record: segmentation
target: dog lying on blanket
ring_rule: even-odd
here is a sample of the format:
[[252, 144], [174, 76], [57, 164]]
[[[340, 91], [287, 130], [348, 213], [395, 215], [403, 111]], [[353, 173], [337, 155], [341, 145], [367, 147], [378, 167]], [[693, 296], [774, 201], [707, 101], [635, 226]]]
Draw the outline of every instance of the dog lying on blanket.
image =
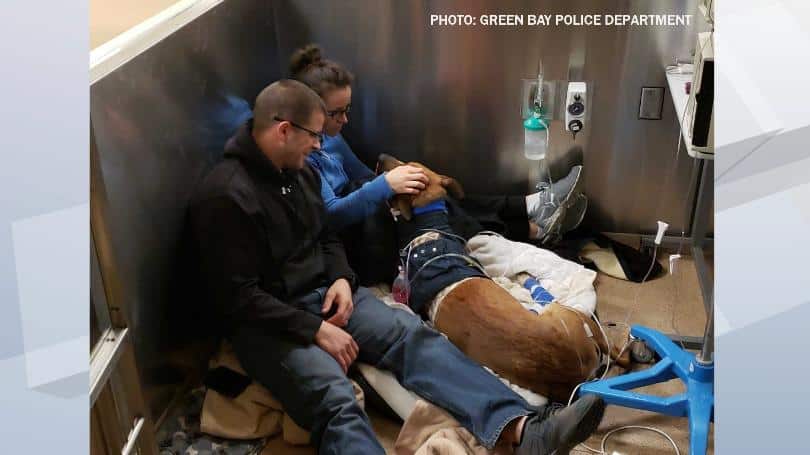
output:
[[[608, 346], [602, 331], [590, 317], [574, 309], [553, 302], [538, 316], [532, 315], [509, 293], [489, 278], [464, 251], [465, 241], [451, 232], [446, 210], [430, 210], [431, 205], [442, 204], [449, 194], [458, 199], [463, 198], [463, 188], [453, 179], [436, 173], [416, 161], [407, 164], [422, 168], [430, 180], [425, 189], [417, 195], [398, 195], [391, 202], [392, 208], [399, 211], [398, 234], [404, 247], [401, 253], [410, 285], [409, 307], [426, 317], [426, 310], [435, 299], [437, 307], [434, 319], [435, 327], [444, 334], [467, 355], [511, 382], [545, 396], [553, 401], [566, 402], [577, 384], [593, 378], [602, 363], [602, 353], [608, 353]], [[378, 170], [387, 171], [405, 163], [387, 155], [379, 155]]]

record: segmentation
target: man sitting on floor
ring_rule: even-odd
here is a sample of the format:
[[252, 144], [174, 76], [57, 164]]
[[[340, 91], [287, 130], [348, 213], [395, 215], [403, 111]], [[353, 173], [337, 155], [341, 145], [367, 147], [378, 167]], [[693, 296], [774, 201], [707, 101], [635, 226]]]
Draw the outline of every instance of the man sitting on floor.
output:
[[345, 372], [356, 359], [392, 372], [403, 386], [446, 410], [488, 449], [499, 443], [515, 446], [515, 453], [539, 453], [565, 452], [588, 437], [598, 427], [605, 405], [597, 396], [586, 396], [561, 411], [551, 413], [550, 408], [535, 409], [416, 316], [384, 305], [367, 288], [357, 288], [341, 244], [325, 227], [325, 214], [319, 175], [305, 164], [308, 154], [319, 149], [326, 110], [319, 96], [305, 85], [290, 79], [268, 85], [257, 97], [252, 119], [227, 143], [225, 157], [202, 182], [189, 207], [191, 230], [207, 293], [242, 366], [251, 377], [266, 387], [281, 403], [296, 423], [311, 431], [312, 443], [323, 453], [360, 454], [384, 453], [363, 410], [359, 407]]

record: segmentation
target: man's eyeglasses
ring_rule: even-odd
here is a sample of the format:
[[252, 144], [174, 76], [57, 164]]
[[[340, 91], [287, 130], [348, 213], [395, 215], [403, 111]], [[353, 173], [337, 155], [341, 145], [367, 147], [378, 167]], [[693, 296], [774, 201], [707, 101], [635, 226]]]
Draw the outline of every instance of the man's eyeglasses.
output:
[[285, 121], [295, 128], [299, 129], [308, 133], [313, 139], [317, 139], [320, 143], [324, 141], [324, 134], [322, 133], [316, 132], [300, 125], [294, 122], [275, 116], [274, 120], [279, 122], [283, 122]]
[[344, 108], [336, 109], [331, 111], [327, 111], [327, 115], [332, 118], [339, 116], [342, 114], [348, 115], [350, 112], [351, 108], [351, 104], [349, 104]]

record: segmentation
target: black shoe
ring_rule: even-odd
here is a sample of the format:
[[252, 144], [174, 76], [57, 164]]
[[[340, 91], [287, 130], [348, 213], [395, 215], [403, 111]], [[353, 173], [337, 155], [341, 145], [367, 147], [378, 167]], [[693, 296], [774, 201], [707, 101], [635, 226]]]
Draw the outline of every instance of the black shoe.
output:
[[515, 450], [515, 455], [533, 455], [566, 454], [578, 444], [585, 441], [597, 428], [604, 413], [605, 403], [598, 395], [589, 394], [580, 398], [570, 406], [557, 410], [549, 406], [538, 414], [530, 416], [525, 423], [520, 443]]

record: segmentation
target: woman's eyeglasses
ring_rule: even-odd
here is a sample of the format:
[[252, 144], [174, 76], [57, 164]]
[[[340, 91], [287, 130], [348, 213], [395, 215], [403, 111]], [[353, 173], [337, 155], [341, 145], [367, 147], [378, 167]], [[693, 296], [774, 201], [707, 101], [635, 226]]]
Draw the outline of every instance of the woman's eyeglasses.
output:
[[351, 108], [351, 104], [349, 104], [344, 108], [336, 109], [331, 111], [327, 111], [327, 115], [332, 118], [339, 116], [344, 113], [347, 117], [350, 112]]
[[300, 125], [294, 122], [275, 116], [274, 119], [276, 121], [281, 122], [285, 121], [295, 128], [299, 129], [308, 133], [313, 139], [317, 139], [320, 143], [324, 141], [324, 134], [322, 133], [316, 132]]

